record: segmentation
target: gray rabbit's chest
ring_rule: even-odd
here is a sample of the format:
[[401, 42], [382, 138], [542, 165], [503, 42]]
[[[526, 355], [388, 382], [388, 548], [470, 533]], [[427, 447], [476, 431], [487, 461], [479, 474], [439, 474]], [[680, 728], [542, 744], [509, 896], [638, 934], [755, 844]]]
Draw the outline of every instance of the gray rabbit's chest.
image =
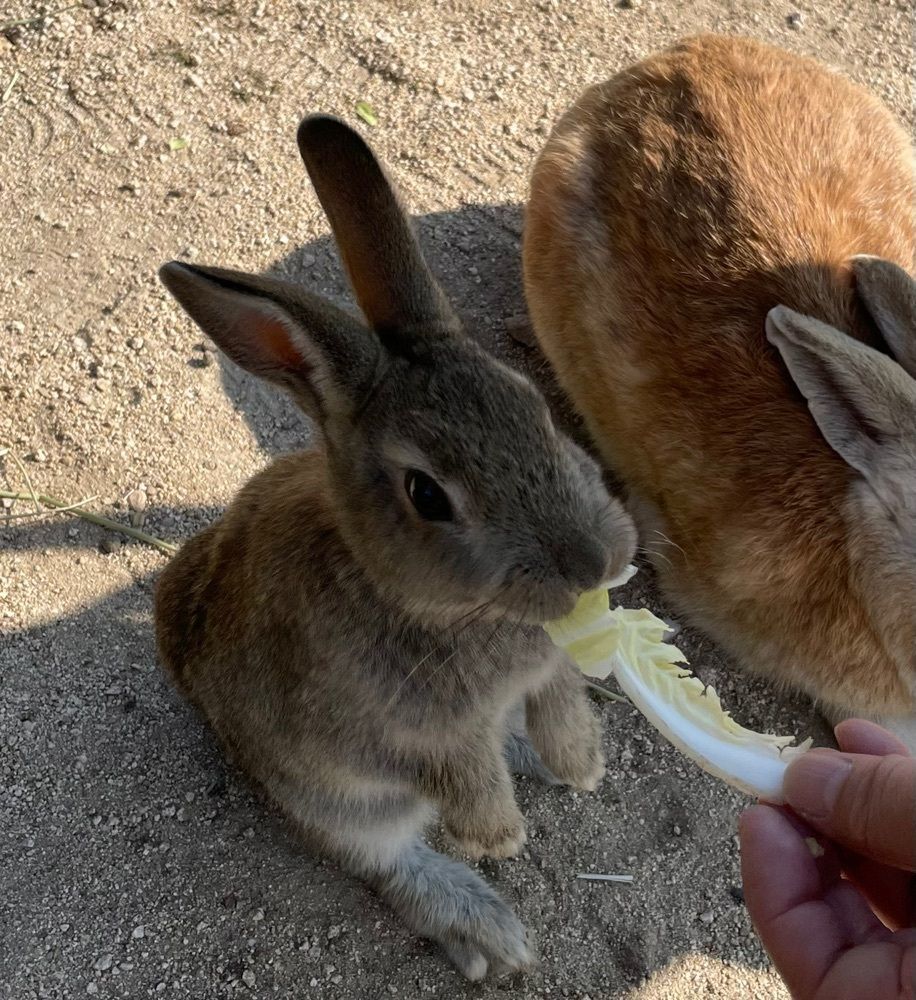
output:
[[387, 712], [411, 714], [419, 712], [456, 717], [488, 711], [488, 707], [518, 696], [537, 684], [554, 648], [540, 628], [515, 624], [484, 623], [476, 628], [445, 633], [417, 628], [392, 628], [380, 637], [377, 630], [354, 635], [349, 657], [355, 666], [357, 661], [364, 681], [383, 701]]

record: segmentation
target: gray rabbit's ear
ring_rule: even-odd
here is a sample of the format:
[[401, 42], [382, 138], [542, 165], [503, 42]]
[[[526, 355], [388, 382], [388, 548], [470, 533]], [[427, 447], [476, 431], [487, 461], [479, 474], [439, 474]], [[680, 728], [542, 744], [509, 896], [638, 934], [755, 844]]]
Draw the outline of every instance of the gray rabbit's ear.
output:
[[159, 270], [161, 281], [191, 317], [233, 361], [250, 372], [288, 389], [309, 414], [320, 421], [332, 414], [345, 414], [360, 404], [384, 357], [377, 337], [360, 322], [325, 301], [285, 282], [235, 271], [170, 262]]
[[861, 342], [815, 319], [779, 305], [770, 311], [766, 320], [767, 337], [778, 349], [794, 382], [807, 401], [811, 413], [826, 441], [851, 466], [872, 482], [881, 477], [895, 460], [900, 441], [916, 434], [916, 382], [892, 359]]
[[857, 291], [897, 361], [916, 379], [916, 279], [895, 263], [877, 257], [863, 256], [854, 257], [852, 262]]
[[364, 139], [352, 128], [332, 116], [316, 115], [305, 118], [300, 124], [297, 137], [301, 156], [333, 231], [358, 302], [368, 321], [383, 336], [432, 336], [458, 333], [459, 322], [425, 261], [407, 215], [392, 183]]

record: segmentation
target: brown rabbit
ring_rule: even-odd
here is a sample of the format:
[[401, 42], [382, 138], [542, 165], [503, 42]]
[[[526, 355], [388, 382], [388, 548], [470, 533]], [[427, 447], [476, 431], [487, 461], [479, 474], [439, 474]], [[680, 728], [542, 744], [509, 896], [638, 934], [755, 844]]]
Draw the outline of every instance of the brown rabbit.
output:
[[636, 529], [603, 488], [597, 465], [554, 427], [544, 400], [527, 379], [494, 360], [465, 335], [425, 264], [399, 201], [372, 153], [355, 131], [331, 117], [306, 118], [299, 128], [299, 149], [331, 224], [368, 326], [295, 285], [232, 271], [171, 263], [162, 267], [162, 281], [196, 322], [237, 364], [288, 389], [322, 429], [322, 447], [278, 460], [246, 486], [221, 519], [184, 546], [162, 575], [155, 605], [160, 656], [179, 689], [200, 708], [236, 761], [318, 846], [370, 881], [416, 931], [440, 942], [463, 974], [477, 980], [490, 969], [519, 969], [532, 960], [524, 928], [508, 906], [469, 867], [433, 851], [420, 837], [437, 809], [454, 840], [471, 856], [511, 857], [525, 841], [524, 823], [514, 799], [509, 769], [593, 790], [604, 772], [599, 731], [580, 672], [553, 647], [539, 623], [570, 610], [578, 594], [620, 571], [633, 554]]
[[707, 36], [686, 40], [589, 90], [559, 122], [534, 170], [524, 243], [525, 288], [537, 338], [606, 461], [623, 478], [644, 544], [655, 551], [660, 580], [683, 612], [747, 666], [818, 698], [833, 717], [854, 713], [890, 720], [916, 742], [916, 632], [916, 287], [911, 276], [916, 248], [914, 161], [908, 137], [876, 98], [820, 64], [749, 40]]

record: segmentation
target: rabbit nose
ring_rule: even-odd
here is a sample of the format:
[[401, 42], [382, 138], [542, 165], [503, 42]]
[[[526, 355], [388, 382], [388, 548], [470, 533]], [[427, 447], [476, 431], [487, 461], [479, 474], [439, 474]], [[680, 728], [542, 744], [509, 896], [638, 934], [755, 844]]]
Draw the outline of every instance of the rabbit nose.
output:
[[562, 578], [573, 587], [583, 591], [592, 589], [598, 586], [606, 576], [609, 558], [609, 553], [599, 540], [582, 532], [571, 532], [554, 549], [555, 564]]

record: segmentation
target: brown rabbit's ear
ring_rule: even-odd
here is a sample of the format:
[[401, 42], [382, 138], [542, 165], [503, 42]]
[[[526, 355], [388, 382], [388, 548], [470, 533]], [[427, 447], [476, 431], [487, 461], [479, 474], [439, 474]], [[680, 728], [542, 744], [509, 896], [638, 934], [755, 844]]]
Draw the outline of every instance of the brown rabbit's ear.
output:
[[916, 280], [899, 265], [877, 257], [861, 255], [853, 258], [852, 264], [858, 293], [893, 354], [910, 375], [916, 378]]
[[384, 339], [386, 334], [431, 336], [457, 332], [460, 326], [446, 298], [426, 264], [407, 215], [395, 189], [368, 145], [355, 130], [332, 116], [316, 115], [302, 119], [297, 136], [300, 153], [321, 203], [329, 219], [356, 297], [366, 318]]
[[358, 321], [323, 300], [285, 282], [235, 271], [170, 262], [158, 272], [165, 286], [202, 330], [238, 365], [289, 390], [309, 414], [319, 420], [331, 413], [344, 413], [356, 406], [374, 377], [383, 354], [376, 336]]
[[812, 415], [826, 441], [852, 467], [869, 479], [881, 475], [884, 452], [906, 435], [916, 433], [916, 383], [892, 359], [857, 340], [815, 319], [778, 305], [768, 313], [766, 324], [767, 338], [778, 348], [794, 382], [806, 399]]

